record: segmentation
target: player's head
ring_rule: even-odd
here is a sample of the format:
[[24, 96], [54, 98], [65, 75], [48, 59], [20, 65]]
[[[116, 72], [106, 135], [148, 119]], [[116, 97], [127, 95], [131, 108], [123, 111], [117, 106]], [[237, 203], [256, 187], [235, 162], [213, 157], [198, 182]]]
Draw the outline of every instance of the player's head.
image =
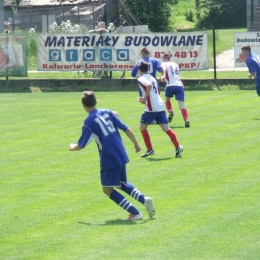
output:
[[251, 46], [248, 44], [246, 44], [242, 46], [241, 49], [241, 50], [245, 50], [251, 52]]
[[147, 73], [148, 73], [149, 66], [147, 62], [143, 61], [138, 65], [139, 72], [140, 71], [142, 74]]
[[140, 53], [141, 53], [141, 57], [149, 57], [150, 55], [150, 50], [149, 52], [148, 48], [144, 47], [142, 47]]
[[94, 92], [90, 91], [85, 91], [82, 93], [82, 97], [81, 99], [83, 106], [88, 107], [86, 108], [91, 108], [96, 106], [97, 102], [96, 98], [94, 94]]
[[243, 45], [241, 49], [243, 54], [244, 51], [245, 52], [251, 53], [251, 46], [248, 44], [244, 44], [246, 45]]
[[168, 62], [166, 61], [170, 61], [170, 55], [168, 54], [164, 54], [163, 57], [163, 61]]

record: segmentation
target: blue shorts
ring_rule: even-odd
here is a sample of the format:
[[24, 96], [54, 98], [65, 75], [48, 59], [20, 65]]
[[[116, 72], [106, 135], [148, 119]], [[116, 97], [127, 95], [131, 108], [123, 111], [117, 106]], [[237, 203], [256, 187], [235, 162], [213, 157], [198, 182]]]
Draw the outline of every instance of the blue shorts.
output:
[[110, 169], [102, 170], [102, 168], [100, 172], [101, 182], [102, 186], [109, 187], [117, 187], [121, 186], [121, 182], [127, 183], [126, 169], [126, 165], [123, 165], [121, 166]]
[[145, 110], [141, 116], [141, 120], [140, 121], [141, 123], [149, 125], [150, 124], [155, 120], [156, 123], [159, 124], [168, 124], [168, 120], [165, 111], [155, 112], [147, 112]]
[[168, 86], [167, 88], [166, 86], [165, 93], [165, 97], [171, 98], [175, 96], [175, 99], [181, 101], [185, 102], [184, 101], [184, 88], [181, 86]]

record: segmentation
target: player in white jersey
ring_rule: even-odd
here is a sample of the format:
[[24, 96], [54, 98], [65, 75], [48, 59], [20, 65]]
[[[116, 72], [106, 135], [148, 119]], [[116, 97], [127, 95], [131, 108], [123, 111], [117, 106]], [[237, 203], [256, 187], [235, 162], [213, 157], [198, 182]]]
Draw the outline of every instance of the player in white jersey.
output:
[[158, 79], [161, 82], [166, 82], [165, 97], [165, 102], [166, 108], [169, 113], [168, 119], [170, 123], [171, 122], [174, 114], [173, 111], [170, 99], [174, 96], [178, 103], [179, 108], [181, 111], [183, 118], [185, 122], [185, 127], [190, 127], [190, 122], [188, 116], [188, 112], [184, 105], [184, 89], [183, 84], [180, 78], [180, 74], [178, 65], [170, 60], [170, 55], [168, 54], [164, 54], [163, 57], [163, 63], [161, 64], [163, 69], [163, 76]]
[[154, 151], [151, 142], [149, 134], [147, 130], [148, 126], [154, 121], [161, 126], [162, 130], [169, 136], [176, 150], [175, 157], [180, 158], [183, 151], [183, 147], [179, 143], [177, 139], [176, 135], [172, 129], [170, 129], [163, 102], [159, 94], [158, 86], [155, 78], [148, 73], [149, 64], [143, 60], [138, 66], [139, 72], [142, 75], [138, 78], [139, 88], [141, 92], [141, 97], [139, 97], [139, 103], [146, 105], [140, 121], [140, 130], [147, 149], [146, 153], [142, 154], [141, 157], [146, 157], [154, 154]]

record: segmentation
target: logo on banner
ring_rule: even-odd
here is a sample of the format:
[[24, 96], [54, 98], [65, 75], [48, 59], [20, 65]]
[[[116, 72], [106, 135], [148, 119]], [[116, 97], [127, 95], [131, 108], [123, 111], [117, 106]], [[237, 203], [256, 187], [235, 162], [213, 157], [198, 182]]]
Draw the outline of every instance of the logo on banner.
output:
[[70, 61], [74, 62], [78, 61], [78, 50], [74, 50], [76, 49], [72, 50], [66, 50], [66, 61]]
[[129, 61], [129, 49], [118, 49], [116, 52], [117, 57], [117, 61]]
[[87, 49], [83, 50], [83, 61], [95, 61], [95, 51], [94, 49], [86, 50]]
[[61, 50], [56, 50], [50, 49], [49, 52], [49, 61], [61, 61]]
[[100, 61], [112, 61], [112, 49], [100, 49]]

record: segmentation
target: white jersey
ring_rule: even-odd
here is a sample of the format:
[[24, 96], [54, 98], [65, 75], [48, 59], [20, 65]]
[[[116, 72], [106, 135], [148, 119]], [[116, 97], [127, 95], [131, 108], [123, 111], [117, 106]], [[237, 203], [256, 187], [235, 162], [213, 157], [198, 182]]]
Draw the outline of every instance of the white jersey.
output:
[[156, 112], [163, 111], [165, 110], [163, 101], [160, 96], [159, 94], [158, 85], [155, 78], [149, 74], [144, 74], [138, 78], [139, 88], [141, 92], [141, 96], [144, 97], [146, 92], [147, 87], [150, 85], [152, 85], [152, 87], [146, 102], [146, 107], [144, 111], [149, 112]]
[[178, 65], [176, 63], [172, 62], [168, 61], [170, 62], [165, 62], [161, 64], [163, 69], [163, 74], [165, 78], [166, 82], [166, 87], [171, 86], [183, 86], [182, 82], [180, 79], [180, 74]]

